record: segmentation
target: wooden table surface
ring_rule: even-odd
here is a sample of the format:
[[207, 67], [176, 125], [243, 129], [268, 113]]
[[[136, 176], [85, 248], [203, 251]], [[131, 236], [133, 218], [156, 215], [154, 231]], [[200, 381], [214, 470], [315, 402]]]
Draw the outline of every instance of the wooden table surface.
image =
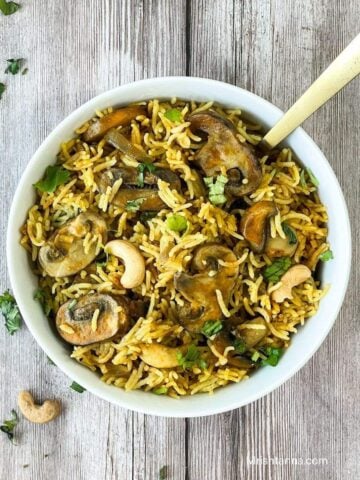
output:
[[[359, 253], [359, 138], [360, 120], [359, 93], [360, 83], [358, 78], [305, 124], [305, 128], [324, 152], [335, 171], [343, 189], [351, 216], [354, 250], [352, 277], [344, 305], [333, 329], [320, 349], [302, 370], [283, 386], [257, 402], [226, 414], [195, 419], [163, 419], [122, 410], [87, 393], [79, 394], [69, 389], [70, 380], [54, 366], [49, 365], [46, 357], [25, 326], [11, 338], [2, 327], [0, 334], [0, 420], [5, 419], [16, 404], [17, 391], [28, 387], [41, 399], [56, 397], [62, 400], [65, 411], [58, 421], [39, 427], [22, 420], [18, 428], [18, 446], [12, 446], [0, 431], [0, 479], [63, 480], [128, 480], [137, 479], [158, 480], [161, 466], [168, 465], [167, 479], [179, 480], [290, 479], [311, 480], [360, 478], [359, 377], [360, 352], [359, 343], [358, 272], [356, 267]], [[246, 88], [286, 110], [359, 31], [360, 4], [357, 0], [18, 0], [23, 9], [11, 16], [0, 15], [0, 81], [8, 85], [0, 104], [0, 216], [1, 239], [0, 292], [9, 287], [6, 264], [5, 243], [6, 223], [12, 198], [23, 169], [39, 145], [61, 120], [87, 100], [108, 89], [133, 80], [164, 75], [191, 75], [218, 79]], [[28, 75], [4, 75], [6, 58], [26, 58]], [[309, 458], [313, 465], [293, 465]], [[258, 458], [260, 465], [250, 465], [248, 459]]]

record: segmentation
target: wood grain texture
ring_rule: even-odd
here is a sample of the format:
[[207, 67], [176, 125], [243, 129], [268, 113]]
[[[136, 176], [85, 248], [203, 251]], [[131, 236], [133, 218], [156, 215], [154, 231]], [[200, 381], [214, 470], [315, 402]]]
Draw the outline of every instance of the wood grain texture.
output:
[[[66, 411], [56, 422], [41, 427], [22, 421], [18, 428], [19, 446], [13, 447], [4, 436], [0, 436], [0, 479], [73, 480], [157, 480], [160, 467], [168, 464], [168, 480], [235, 480], [239, 479], [330, 480], [359, 478], [359, 361], [359, 276], [357, 267], [359, 259], [359, 138], [360, 118], [359, 99], [360, 81], [356, 80], [304, 124], [327, 157], [339, 179], [347, 201], [352, 222], [354, 265], [349, 289], [338, 320], [325, 342], [309, 363], [287, 383], [268, 396], [246, 407], [222, 415], [188, 420], [162, 419], [122, 410], [86, 393], [78, 394], [69, 389], [70, 380], [49, 362], [25, 327], [12, 338], [0, 331], [0, 420], [6, 418], [16, 403], [17, 391], [29, 387], [40, 400], [52, 396], [62, 399]], [[26, 163], [41, 142], [64, 117], [94, 95], [120, 84], [151, 76], [188, 74], [223, 80], [248, 89], [286, 110], [359, 30], [360, 3], [355, 0], [173, 0], [57, 0], [24, 0], [22, 10], [10, 17], [0, 16], [0, 78], [7, 84], [7, 90], [0, 102], [0, 293], [9, 286], [6, 269], [5, 244], [6, 221], [13, 193]], [[6, 58], [26, 57], [29, 70], [28, 75], [9, 77], [2, 74]], [[288, 459], [327, 458], [326, 465], [291, 465]], [[249, 465], [248, 458], [271, 459], [288, 464]]]

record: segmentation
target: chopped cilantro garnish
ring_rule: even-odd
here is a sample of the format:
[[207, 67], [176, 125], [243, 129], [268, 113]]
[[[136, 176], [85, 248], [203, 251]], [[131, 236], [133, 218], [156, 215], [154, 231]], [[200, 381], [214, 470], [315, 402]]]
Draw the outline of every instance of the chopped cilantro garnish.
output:
[[319, 256], [319, 260], [323, 261], [324, 262], [328, 261], [335, 258], [334, 257], [333, 252], [331, 250], [327, 250]]
[[287, 223], [283, 222], [282, 224], [282, 228], [284, 232], [288, 239], [290, 245], [296, 244], [297, 242], [297, 237], [295, 232]]
[[5, 15], [10, 15], [15, 13], [20, 7], [20, 5], [12, 1], [8, 2], [5, 0], [0, 0], [0, 11]]
[[319, 186], [319, 182], [317, 178], [315, 176], [310, 168], [306, 168], [306, 171], [312, 184], [316, 187], [318, 187]]
[[188, 225], [186, 218], [184, 216], [177, 214], [173, 214], [167, 218], [166, 223], [167, 228], [173, 231], [178, 232], [182, 232], [186, 230]]
[[205, 184], [209, 190], [209, 201], [215, 205], [221, 205], [225, 203], [227, 199], [224, 194], [225, 186], [228, 181], [227, 177], [223, 176], [224, 175], [219, 175], [214, 181], [214, 177], [206, 177], [203, 179]]
[[167, 478], [167, 473], [168, 467], [165, 465], [161, 467], [159, 471], [159, 480], [166, 480]]
[[87, 390], [76, 382], [74, 380], [70, 386], [70, 388], [79, 393], [82, 393]]
[[181, 122], [182, 118], [181, 113], [178, 109], [174, 108], [167, 110], [164, 115], [166, 118], [173, 122]]
[[139, 163], [137, 168], [138, 170], [138, 174], [137, 183], [139, 187], [144, 187], [144, 179], [145, 173], [147, 170], [150, 174], [151, 173], [155, 172], [156, 168], [157, 167], [153, 164], [149, 162], [142, 162], [144, 163]]
[[163, 387], [156, 388], [152, 390], [152, 392], [158, 395], [162, 395], [167, 394], [168, 390], [168, 388], [163, 386]]
[[15, 75], [19, 72], [21, 68], [24, 61], [23, 57], [18, 59], [9, 59], [7, 60], [8, 64], [7, 69], [6, 67], [5, 74], [11, 73], [9, 74]]
[[198, 366], [203, 369], [207, 367], [207, 364], [205, 360], [201, 358], [199, 349], [193, 344], [188, 347], [186, 354], [184, 355], [180, 352], [177, 353], [177, 358], [179, 366], [183, 367], [184, 370], [189, 369], [197, 365]]
[[66, 183], [70, 176], [70, 172], [62, 167], [57, 165], [53, 165], [46, 168], [45, 174], [43, 179], [34, 184], [35, 188], [42, 192], [54, 192], [59, 185]]
[[233, 345], [234, 345], [234, 352], [238, 354], [242, 354], [245, 353], [246, 349], [247, 349], [246, 344], [244, 340], [240, 338], [236, 338]]
[[290, 268], [291, 264], [291, 259], [288, 257], [283, 257], [276, 259], [271, 265], [267, 266], [264, 270], [264, 276], [265, 278], [268, 282], [277, 283], [285, 272]]
[[209, 338], [215, 335], [221, 331], [223, 327], [223, 323], [219, 320], [208, 320], [210, 321], [206, 321], [202, 328], [201, 332], [207, 337]]
[[0, 296], [0, 311], [5, 319], [5, 326], [9, 333], [12, 335], [21, 328], [22, 318], [14, 297], [7, 291]]
[[18, 423], [18, 416], [15, 410], [11, 410], [12, 419], [10, 420], [5, 420], [1, 426], [0, 427], [0, 431], [1, 431], [6, 434], [9, 440], [13, 443], [14, 437], [14, 430]]
[[140, 209], [141, 205], [145, 200], [145, 198], [140, 198], [136, 199], [127, 201], [125, 206], [125, 210], [135, 213], [136, 212]]
[[267, 358], [266, 359], [262, 359], [261, 364], [263, 366], [270, 365], [268, 366], [273, 366], [273, 367], [277, 365], [282, 355], [284, 349], [272, 347], [266, 347], [264, 350], [264, 354], [265, 354]]
[[46, 296], [46, 292], [43, 289], [39, 288], [35, 291], [34, 295], [34, 299], [39, 301], [46, 316], [48, 316], [50, 313], [52, 309], [51, 305], [49, 301]]
[[5, 84], [0, 82], [0, 98], [1, 100], [2, 96], [6, 89], [6, 85]]

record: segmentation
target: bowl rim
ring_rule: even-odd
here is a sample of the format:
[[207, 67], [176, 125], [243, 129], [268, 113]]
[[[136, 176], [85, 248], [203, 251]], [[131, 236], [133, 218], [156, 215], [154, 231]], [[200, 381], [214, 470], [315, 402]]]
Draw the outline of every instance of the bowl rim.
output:
[[[322, 331], [322, 335], [314, 340], [306, 355], [284, 374], [269, 386], [260, 388], [253, 394], [247, 396], [245, 400], [241, 398], [236, 398], [224, 405], [205, 405], [204, 410], [186, 411], [181, 408], [177, 410], [176, 403], [185, 399], [175, 400], [167, 397], [162, 399], [173, 403], [164, 403], [159, 407], [147, 406], [145, 398], [143, 404], [132, 405], [130, 392], [122, 392], [127, 395], [119, 395], [116, 399], [104, 383], [100, 386], [92, 385], [90, 381], [71, 368], [71, 364], [64, 361], [60, 354], [52, 352], [33, 324], [30, 315], [27, 315], [27, 307], [23, 295], [21, 276], [16, 270], [14, 259], [16, 252], [16, 242], [14, 242], [14, 233], [18, 231], [14, 215], [21, 200], [23, 187], [28, 184], [27, 180], [28, 174], [41, 156], [68, 124], [72, 123], [80, 115], [82, 111], [100, 102], [105, 103], [112, 98], [120, 97], [123, 92], [135, 86], [152, 87], [160, 86], [164, 82], [181, 82], [190, 86], [194, 84], [205, 84], [217, 87], [230, 92], [235, 92], [251, 99], [256, 103], [272, 110], [274, 117], [280, 118], [284, 112], [270, 102], [259, 96], [242, 88], [221, 81], [199, 77], [168, 76], [164, 77], [156, 77], [127, 83], [106, 91], [90, 99], [64, 118], [48, 135], [36, 151], [22, 173], [12, 201], [9, 213], [6, 241], [7, 262], [10, 281], [13, 292], [25, 322], [32, 335], [43, 350], [69, 378], [73, 379], [95, 395], [118, 406], [141, 413], [174, 418], [185, 418], [205, 416], [225, 412], [241, 407], [261, 398], [276, 389], [293, 376], [305, 365], [322, 344], [332, 327], [338, 315], [343, 302], [349, 281], [351, 262], [351, 234], [349, 216], [344, 196], [335, 174], [325, 156], [311, 137], [299, 126], [286, 140], [290, 139], [296, 136], [303, 140], [320, 155], [333, 181], [337, 186], [336, 194], [340, 203], [340, 209], [344, 214], [344, 229], [342, 233], [349, 248], [345, 255], [341, 288], [337, 293], [331, 320]], [[111, 392], [119, 388], [112, 386]], [[158, 98], [166, 98], [159, 93]], [[209, 398], [205, 393], [203, 399]], [[112, 104], [117, 104], [113, 99]]]

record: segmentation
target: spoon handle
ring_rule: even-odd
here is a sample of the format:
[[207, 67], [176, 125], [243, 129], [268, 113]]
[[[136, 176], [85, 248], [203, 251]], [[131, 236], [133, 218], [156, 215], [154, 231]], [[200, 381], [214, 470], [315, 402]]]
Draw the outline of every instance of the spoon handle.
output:
[[271, 149], [277, 145], [305, 120], [348, 83], [360, 73], [360, 33], [339, 55], [284, 115], [274, 127], [267, 133], [263, 139], [263, 143], [266, 148]]

